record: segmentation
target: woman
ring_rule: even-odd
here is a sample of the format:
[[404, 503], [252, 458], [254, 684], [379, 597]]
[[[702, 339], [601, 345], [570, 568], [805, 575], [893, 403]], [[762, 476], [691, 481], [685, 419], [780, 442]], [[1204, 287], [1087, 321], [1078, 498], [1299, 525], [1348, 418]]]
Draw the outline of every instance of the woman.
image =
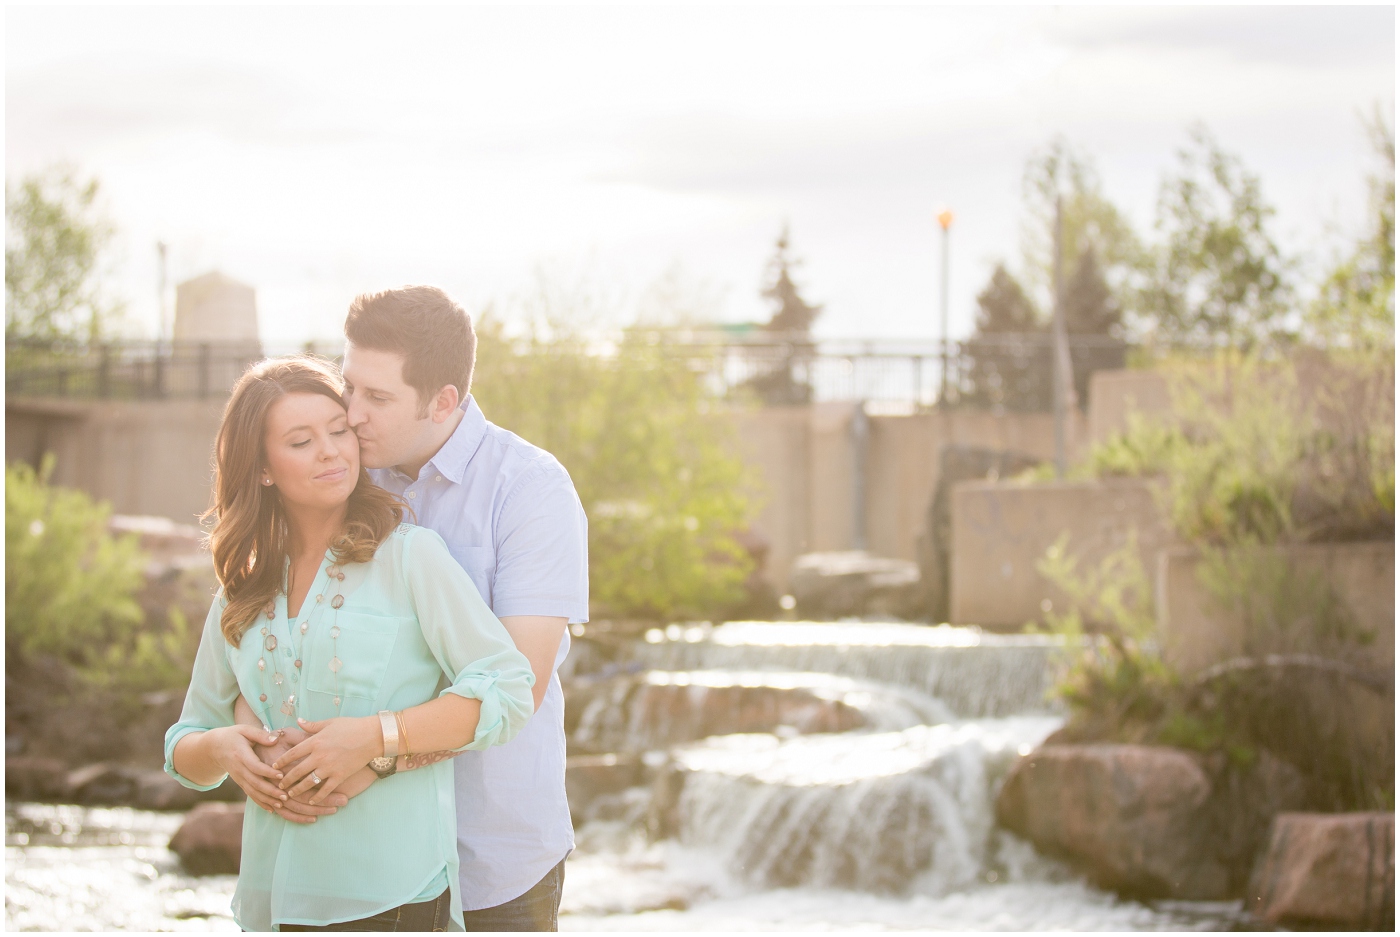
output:
[[[232, 910], [245, 930], [461, 930], [452, 769], [447, 761], [396, 774], [396, 755], [484, 747], [512, 739], [533, 710], [531, 669], [436, 533], [401, 523], [404, 505], [372, 484], [360, 465], [357, 439], [348, 426], [336, 374], [317, 359], [297, 357], [267, 360], [249, 369], [234, 387], [217, 439], [214, 523], [210, 543], [221, 588], [208, 615], [181, 720], [165, 735], [166, 770], [187, 787], [210, 790], [232, 771], [265, 809], [306, 792], [319, 802], [367, 765], [381, 777], [334, 814], [305, 825], [290, 823], [269, 809], [245, 812], [240, 874]], [[250, 747], [275, 741], [276, 730], [296, 725], [312, 734], [268, 767]], [[234, 703], [241, 693], [259, 713], [263, 728], [235, 725]]]

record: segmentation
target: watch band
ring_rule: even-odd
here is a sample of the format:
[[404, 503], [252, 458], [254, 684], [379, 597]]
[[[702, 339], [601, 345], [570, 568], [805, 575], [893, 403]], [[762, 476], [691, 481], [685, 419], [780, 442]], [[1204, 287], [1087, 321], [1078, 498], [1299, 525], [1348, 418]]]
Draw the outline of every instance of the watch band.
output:
[[397, 723], [394, 712], [386, 710], [378, 712], [383, 736], [384, 757], [395, 758], [399, 753], [399, 736]]

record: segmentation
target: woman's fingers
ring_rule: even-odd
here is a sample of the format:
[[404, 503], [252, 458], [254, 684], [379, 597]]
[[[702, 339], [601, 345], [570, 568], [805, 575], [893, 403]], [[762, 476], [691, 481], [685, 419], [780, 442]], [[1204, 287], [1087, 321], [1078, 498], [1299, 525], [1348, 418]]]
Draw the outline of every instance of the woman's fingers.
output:
[[321, 777], [317, 770], [313, 768], [292, 787], [287, 789], [289, 795], [293, 797], [300, 796], [310, 804], [320, 804], [319, 797], [324, 789], [331, 784], [332, 777]]
[[297, 785], [304, 780], [308, 780], [313, 772], [316, 766], [312, 763], [314, 759], [310, 757], [305, 757], [286, 768], [284, 775], [278, 786], [283, 790], [295, 794]]
[[313, 752], [314, 739], [307, 739], [284, 753], [273, 763], [272, 767], [285, 772], [293, 768], [297, 763]]

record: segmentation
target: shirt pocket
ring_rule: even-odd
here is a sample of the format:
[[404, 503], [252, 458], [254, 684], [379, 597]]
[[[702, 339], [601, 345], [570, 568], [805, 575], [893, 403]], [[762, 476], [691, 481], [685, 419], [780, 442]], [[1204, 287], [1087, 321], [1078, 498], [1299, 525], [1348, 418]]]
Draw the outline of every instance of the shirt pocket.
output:
[[[306, 677], [306, 688], [311, 691], [370, 700], [376, 699], [383, 684], [400, 628], [417, 625], [412, 617], [383, 615], [361, 610], [342, 609], [324, 619], [325, 623], [318, 631], [317, 653]], [[334, 656], [342, 662], [338, 673], [331, 670], [329, 665]], [[331, 630], [339, 627], [338, 637], [331, 639]]]

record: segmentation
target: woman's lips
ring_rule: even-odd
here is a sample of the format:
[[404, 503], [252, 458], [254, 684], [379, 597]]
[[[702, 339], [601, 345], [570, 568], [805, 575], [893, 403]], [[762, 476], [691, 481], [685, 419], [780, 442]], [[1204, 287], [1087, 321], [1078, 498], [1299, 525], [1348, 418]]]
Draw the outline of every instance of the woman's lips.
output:
[[314, 477], [316, 480], [329, 481], [337, 481], [344, 477], [348, 472], [347, 468], [342, 467], [324, 472]]

